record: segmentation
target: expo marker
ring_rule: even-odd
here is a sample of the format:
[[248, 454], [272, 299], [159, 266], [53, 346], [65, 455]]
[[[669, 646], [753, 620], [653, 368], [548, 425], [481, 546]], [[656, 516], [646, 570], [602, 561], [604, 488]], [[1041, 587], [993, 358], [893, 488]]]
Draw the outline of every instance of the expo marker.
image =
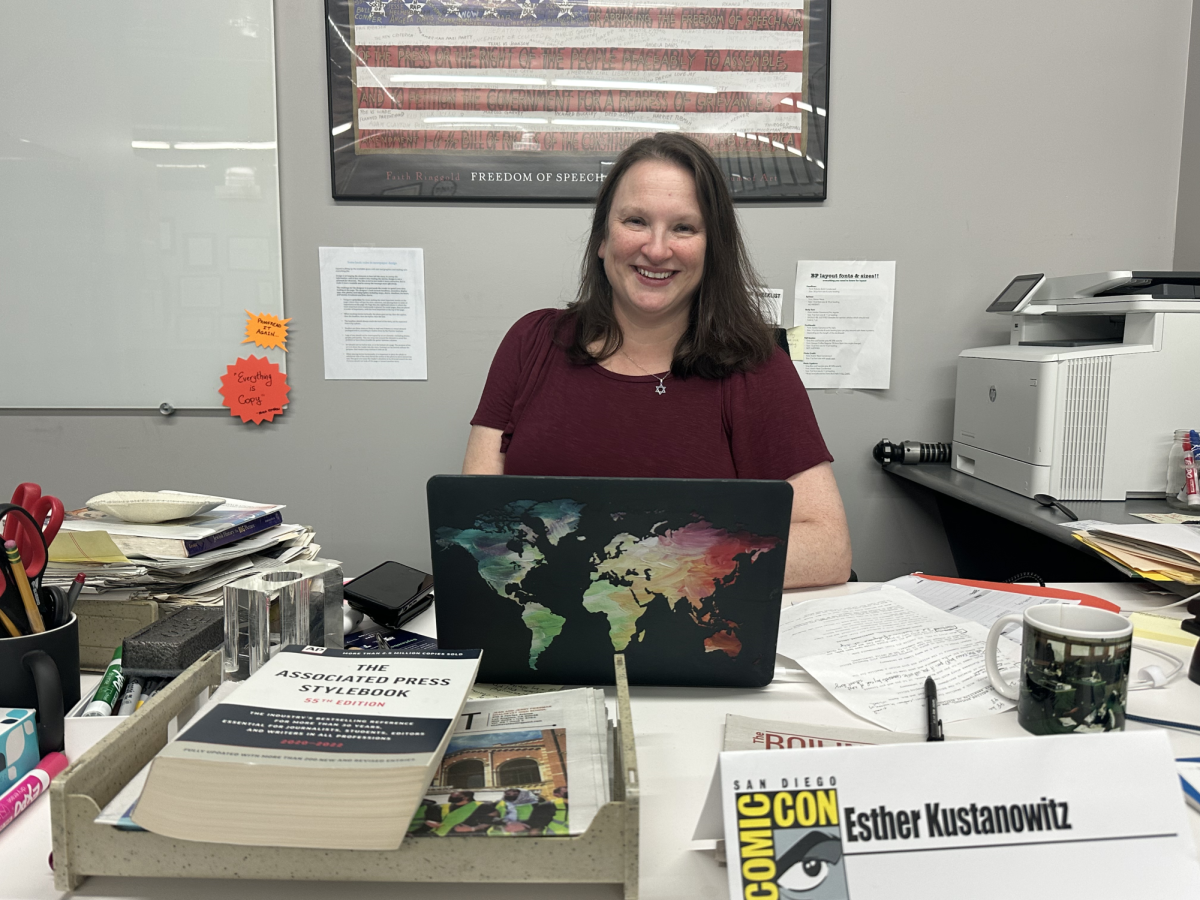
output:
[[1196, 467], [1193, 455], [1193, 449], [1189, 434], [1182, 438], [1183, 461], [1182, 461], [1185, 479], [1185, 493], [1187, 505], [1192, 506], [1200, 505], [1200, 489], [1198, 491]]
[[81, 715], [85, 717], [106, 716], [111, 715], [123, 688], [125, 680], [122, 670], [122, 655], [123, 645], [119, 645], [116, 649], [93, 698]]
[[51, 780], [65, 769], [69, 763], [66, 756], [58, 752], [51, 752], [42, 758], [38, 765], [0, 797], [0, 833], [4, 830], [16, 817], [33, 803], [48, 787]]

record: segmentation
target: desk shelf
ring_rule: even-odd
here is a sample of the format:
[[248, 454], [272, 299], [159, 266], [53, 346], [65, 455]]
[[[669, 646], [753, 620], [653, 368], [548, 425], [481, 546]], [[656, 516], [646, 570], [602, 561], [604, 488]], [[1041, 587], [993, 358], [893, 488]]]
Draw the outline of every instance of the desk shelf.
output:
[[145, 832], [126, 831], [93, 822], [100, 811], [167, 742], [167, 725], [179, 715], [188, 716], [221, 680], [220, 654], [214, 650], [202, 658], [58, 776], [50, 787], [55, 888], [64, 891], [76, 890], [90, 875], [140, 877], [219, 878], [289, 880], [474, 883], [609, 883], [623, 885], [626, 899], [638, 897], [639, 794], [637, 766], [624, 657], [615, 656], [618, 713], [613, 800], [601, 807], [586, 833], [571, 837], [538, 837], [502, 840], [489, 838], [408, 838], [394, 851], [334, 850], [245, 846], [183, 841]]

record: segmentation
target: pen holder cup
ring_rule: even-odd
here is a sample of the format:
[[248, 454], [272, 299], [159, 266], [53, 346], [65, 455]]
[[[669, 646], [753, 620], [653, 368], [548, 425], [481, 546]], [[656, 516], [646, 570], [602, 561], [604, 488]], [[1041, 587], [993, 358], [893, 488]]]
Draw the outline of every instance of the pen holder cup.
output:
[[223, 660], [224, 680], [244, 680], [252, 674], [280, 647], [294, 644], [342, 649], [344, 645], [342, 571], [339, 563], [325, 560], [290, 562], [276, 569], [239, 579], [224, 588], [225, 640]]
[[11, 707], [37, 710], [38, 741], [41, 755], [51, 751], [62, 751], [64, 743], [64, 713], [80, 700], [78, 621], [73, 614], [66, 624], [43, 632], [17, 637], [0, 638], [0, 712]]
[[[1193, 478], [1200, 479], [1200, 462], [1196, 461], [1197, 448], [1190, 435], [1197, 433], [1188, 429], [1178, 429], [1174, 433], [1167, 465], [1165, 499], [1170, 506], [1196, 513], [1200, 518], [1200, 493], [1193, 493], [1197, 498], [1196, 504], [1189, 504], [1187, 484], [1188, 480], [1187, 468], [1185, 464], [1185, 452], [1183, 448], [1185, 440], [1191, 445]], [[1196, 487], [1200, 491], [1200, 483]]]

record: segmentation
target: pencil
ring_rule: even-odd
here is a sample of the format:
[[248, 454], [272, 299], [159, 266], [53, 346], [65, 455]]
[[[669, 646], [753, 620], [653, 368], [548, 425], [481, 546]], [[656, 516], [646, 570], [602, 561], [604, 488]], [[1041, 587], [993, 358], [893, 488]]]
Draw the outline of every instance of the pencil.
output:
[[4, 546], [7, 558], [11, 566], [25, 609], [32, 631], [40, 633], [46, 630], [35, 600], [15, 541], [11, 540], [5, 542]]
[[7, 615], [5, 615], [3, 611], [0, 611], [0, 622], [13, 638], [23, 636], [21, 632]]

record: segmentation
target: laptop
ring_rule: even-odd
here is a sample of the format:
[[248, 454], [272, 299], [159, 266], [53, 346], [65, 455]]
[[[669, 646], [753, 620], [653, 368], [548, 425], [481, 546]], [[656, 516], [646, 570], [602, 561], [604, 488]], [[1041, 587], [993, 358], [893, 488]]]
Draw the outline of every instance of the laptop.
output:
[[793, 493], [785, 481], [489, 476], [435, 476], [426, 484], [439, 648], [485, 650], [477, 680], [487, 683], [614, 684], [613, 653], [624, 652], [631, 684], [760, 687], [772, 680]]

